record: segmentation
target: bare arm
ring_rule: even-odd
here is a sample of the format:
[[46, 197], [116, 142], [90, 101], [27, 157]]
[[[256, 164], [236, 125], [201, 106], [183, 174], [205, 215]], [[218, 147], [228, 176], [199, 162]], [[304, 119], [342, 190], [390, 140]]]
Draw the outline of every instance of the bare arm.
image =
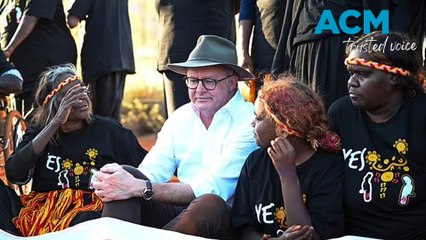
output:
[[243, 59], [242, 66], [243, 68], [247, 68], [252, 73], [254, 73], [254, 68], [250, 53], [249, 51], [250, 47], [250, 42], [252, 31], [253, 26], [253, 22], [254, 21], [245, 19], [246, 20], [241, 20], [239, 21], [242, 37], [242, 47]]
[[[289, 225], [301, 226], [305, 226], [305, 231], [309, 230], [312, 231], [308, 226], [312, 226], [311, 217], [303, 201], [301, 188], [296, 170], [295, 160], [296, 158], [296, 151], [290, 143], [285, 137], [280, 137], [271, 142], [271, 147], [267, 150], [279, 175], [280, 179], [287, 220]], [[315, 239], [319, 238], [318, 234], [312, 233]]]
[[4, 50], [5, 55], [8, 59], [15, 50], [31, 33], [34, 29], [39, 20], [39, 18], [34, 16], [27, 15], [26, 12], [25, 12], [17, 29], [11, 40]]
[[[97, 173], [95, 182], [93, 184], [96, 193], [102, 200], [106, 202], [126, 199], [134, 197], [141, 197], [141, 193], [146, 187], [146, 180], [138, 179], [125, 170], [119, 165], [115, 163], [113, 164], [108, 164], [102, 167], [99, 173]], [[189, 204], [195, 197], [195, 196], [190, 185], [183, 183], [153, 183], [153, 189], [154, 195], [152, 200], [174, 205], [174, 204], [179, 205]]]

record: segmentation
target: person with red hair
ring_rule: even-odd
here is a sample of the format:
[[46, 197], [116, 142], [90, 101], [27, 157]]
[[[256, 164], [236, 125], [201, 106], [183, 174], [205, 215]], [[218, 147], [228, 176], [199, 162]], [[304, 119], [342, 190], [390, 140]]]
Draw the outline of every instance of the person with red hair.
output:
[[341, 155], [337, 154], [340, 149], [340, 140], [338, 136], [330, 131], [326, 113], [321, 98], [309, 87], [291, 76], [281, 76], [278, 80], [266, 83], [260, 92], [255, 104], [255, 111], [256, 117], [253, 121], [254, 135], [257, 145], [261, 147], [250, 154], [244, 165], [238, 182], [232, 210], [232, 224], [241, 239], [326, 239], [342, 236], [343, 231], [343, 221], [344, 217], [342, 202], [344, 164]]

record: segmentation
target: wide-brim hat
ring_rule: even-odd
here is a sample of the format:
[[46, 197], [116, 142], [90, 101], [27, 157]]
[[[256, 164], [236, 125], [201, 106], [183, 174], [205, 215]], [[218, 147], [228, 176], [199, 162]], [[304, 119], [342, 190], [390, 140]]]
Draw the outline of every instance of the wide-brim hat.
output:
[[172, 71], [184, 75], [186, 75], [188, 68], [195, 68], [221, 65], [229, 68], [234, 70], [239, 76], [239, 80], [254, 80], [254, 75], [238, 65], [238, 61], [236, 49], [234, 44], [230, 41], [224, 38], [214, 35], [201, 35], [198, 39], [195, 47], [190, 54], [187, 61], [179, 63], [171, 63], [166, 66]]

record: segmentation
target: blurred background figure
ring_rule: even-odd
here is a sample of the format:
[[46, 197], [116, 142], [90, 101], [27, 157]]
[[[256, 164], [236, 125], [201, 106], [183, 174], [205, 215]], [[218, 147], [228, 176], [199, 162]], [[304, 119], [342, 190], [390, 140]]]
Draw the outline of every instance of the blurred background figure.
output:
[[163, 81], [166, 107], [168, 116], [177, 108], [189, 102], [187, 87], [182, 79], [184, 76], [168, 70], [166, 66], [168, 63], [183, 62], [187, 59], [189, 54], [195, 46], [199, 35], [215, 35], [223, 37], [235, 43], [236, 36], [235, 17], [239, 3], [237, 0], [214, 0], [206, 1], [194, 0], [174, 1], [156, 0], [156, 8], [159, 18], [160, 23], [159, 52], [157, 70], [163, 74]]
[[[69, 30], [66, 25], [63, 5], [62, 0], [32, 0], [30, 1], [12, 1], [8, 4], [14, 3], [16, 7], [10, 12], [10, 16], [15, 16], [15, 18], [10, 18], [6, 24], [11, 24], [2, 28], [2, 37], [5, 36], [2, 40], [2, 47], [5, 55], [22, 74], [24, 80], [22, 92], [16, 95], [17, 101], [17, 106], [21, 113], [26, 114], [32, 107], [35, 89], [37, 85], [39, 75], [44, 71], [46, 67], [66, 63], [76, 63], [77, 54], [76, 50], [76, 46]], [[16, 31], [14, 27], [18, 24]], [[14, 5], [7, 5], [12, 8]], [[21, 4], [25, 2], [25, 7]]]
[[69, 11], [68, 20], [69, 27], [74, 28], [82, 20], [86, 21], [86, 29], [81, 54], [81, 58], [82, 74], [85, 82], [89, 84], [92, 99], [94, 106], [94, 113], [106, 117], [113, 117], [120, 122], [121, 106], [123, 98], [126, 75], [135, 73], [135, 65], [130, 22], [128, 8], [128, 0], [76, 0]]
[[[389, 29], [393, 31], [408, 33], [418, 39], [423, 39], [422, 29], [424, 24], [424, 1], [411, 0], [405, 1], [396, 0], [388, 1], [378, 1], [372, 0], [358, 1], [336, 0], [331, 1], [317, 0], [287, 0], [281, 35], [275, 57], [272, 66], [272, 71], [276, 76], [280, 73], [289, 71], [320, 94], [325, 102], [326, 110], [336, 100], [347, 95], [346, 80], [350, 77], [344, 65], [346, 42], [350, 37], [351, 40], [364, 33], [363, 25], [364, 19], [363, 15], [357, 18], [351, 16], [346, 23], [349, 28], [360, 27], [361, 31], [355, 35], [344, 33], [340, 27], [337, 34], [327, 30], [317, 34], [315, 30], [324, 10], [330, 10], [337, 23], [342, 14], [347, 10], [354, 10], [358, 11], [369, 10], [376, 16], [383, 10], [389, 10]], [[383, 24], [378, 27], [383, 28]]]
[[250, 89], [250, 93], [249, 100], [253, 102], [256, 96], [257, 91], [264, 81], [270, 79], [270, 71], [272, 63], [279, 39], [283, 21], [283, 17], [285, 9], [286, 0], [241, 0], [239, 20], [241, 36], [242, 67], [247, 69], [256, 76], [256, 80], [249, 81]]
[[8, 62], [3, 52], [1, 50], [0, 55], [0, 98], [4, 97], [10, 94], [11, 93], [15, 93], [21, 91], [22, 87], [22, 83], [23, 81], [22, 76], [18, 70], [11, 64]]

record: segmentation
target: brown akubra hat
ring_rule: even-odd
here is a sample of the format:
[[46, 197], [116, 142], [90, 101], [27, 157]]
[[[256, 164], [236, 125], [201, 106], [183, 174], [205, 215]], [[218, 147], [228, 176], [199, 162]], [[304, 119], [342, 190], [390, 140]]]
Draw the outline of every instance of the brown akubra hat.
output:
[[190, 54], [187, 61], [179, 63], [171, 63], [166, 66], [172, 71], [184, 75], [186, 75], [188, 68], [193, 68], [222, 65], [229, 68], [234, 70], [239, 76], [241, 80], [253, 80], [254, 76], [249, 72], [242, 68], [238, 66], [237, 51], [236, 53], [235, 45], [230, 41], [224, 38], [214, 35], [201, 35], [198, 39], [195, 47]]

